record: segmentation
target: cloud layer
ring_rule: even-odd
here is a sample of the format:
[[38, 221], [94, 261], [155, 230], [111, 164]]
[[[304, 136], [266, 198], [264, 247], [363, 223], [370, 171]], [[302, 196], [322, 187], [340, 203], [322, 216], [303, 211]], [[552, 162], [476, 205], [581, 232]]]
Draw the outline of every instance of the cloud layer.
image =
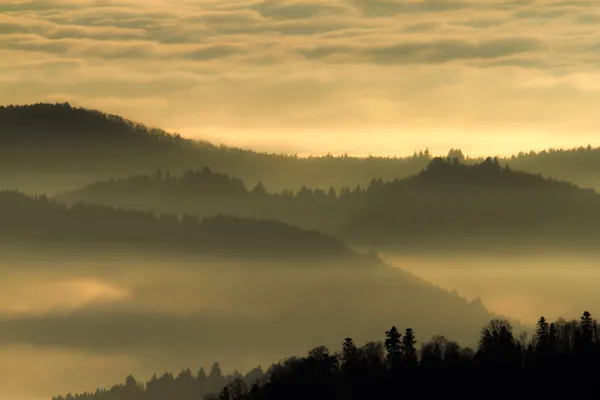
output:
[[[342, 142], [351, 150], [378, 150], [380, 145], [397, 153], [412, 152], [413, 147], [460, 144], [476, 152], [500, 152], [516, 146], [526, 148], [587, 143], [600, 125], [596, 110], [600, 100], [600, 16], [594, 1], [324, 0], [301, 1], [195, 0], [166, 1], [102, 0], [0, 0], [0, 104], [40, 101], [67, 101], [114, 112], [151, 124], [239, 144], [266, 145], [315, 150], [308, 144], [335, 152]], [[418, 132], [420, 140], [410, 139]]]

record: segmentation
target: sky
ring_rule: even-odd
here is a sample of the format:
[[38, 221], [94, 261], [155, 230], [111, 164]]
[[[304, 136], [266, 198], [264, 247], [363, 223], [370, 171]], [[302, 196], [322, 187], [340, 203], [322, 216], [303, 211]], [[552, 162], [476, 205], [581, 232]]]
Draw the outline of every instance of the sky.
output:
[[359, 155], [403, 155], [427, 147], [440, 154], [456, 146], [471, 155], [500, 155], [525, 150], [600, 144], [600, 69], [600, 12], [597, 1], [497, 0], [317, 0], [296, 1], [270, 0], [0, 0], [0, 104], [67, 101], [74, 105], [96, 108], [187, 136], [266, 151], [303, 154], [344, 153]]

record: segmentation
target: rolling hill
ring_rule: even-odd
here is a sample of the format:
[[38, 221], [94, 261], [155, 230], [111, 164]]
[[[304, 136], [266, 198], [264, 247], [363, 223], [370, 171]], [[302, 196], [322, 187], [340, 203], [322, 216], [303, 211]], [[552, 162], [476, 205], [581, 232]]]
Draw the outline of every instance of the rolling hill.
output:
[[229, 174], [239, 174], [247, 182], [262, 182], [274, 189], [298, 188], [304, 184], [327, 187], [331, 185], [353, 185], [357, 182], [368, 182], [374, 175], [391, 179], [397, 176], [398, 170], [417, 171], [427, 163], [428, 156], [405, 159], [326, 157], [302, 159], [292, 155], [267, 154], [223, 146], [218, 147], [206, 142], [191, 140], [112, 115], [95, 110], [73, 107], [68, 104], [40, 104], [0, 107], [0, 181], [0, 187], [36, 193], [53, 193], [73, 188], [101, 179], [147, 173], [160, 168], [180, 173], [188, 169], [200, 169], [206, 167]]
[[465, 165], [455, 160], [436, 158], [420, 173], [411, 177], [387, 182], [374, 180], [365, 188], [343, 188], [340, 192], [303, 188], [297, 192], [268, 193], [260, 184], [249, 190], [240, 179], [206, 170], [189, 171], [179, 177], [160, 172], [150, 175], [100, 182], [57, 196], [57, 200], [69, 203], [84, 201], [121, 207], [140, 208], [155, 212], [169, 211], [207, 216], [223, 213], [241, 216], [275, 219], [306, 228], [319, 230], [338, 237], [354, 245], [369, 246], [477, 248], [499, 245], [581, 248], [590, 247], [600, 236], [600, 196], [592, 190], [579, 188], [572, 184], [513, 170], [491, 158], [479, 164]]
[[200, 220], [191, 215], [176, 216], [164, 213], [158, 216], [142, 211], [117, 209], [110, 207], [79, 203], [70, 208], [41, 196], [28, 196], [18, 192], [4, 191], [0, 193], [0, 240], [5, 244], [12, 243], [21, 244], [52, 243], [67, 245], [79, 244], [132, 246], [181, 250], [235, 257], [259, 256], [268, 258], [279, 256], [296, 258], [335, 257], [350, 256], [351, 252], [341, 243], [318, 232], [302, 230], [279, 222], [231, 217], [220, 215]]

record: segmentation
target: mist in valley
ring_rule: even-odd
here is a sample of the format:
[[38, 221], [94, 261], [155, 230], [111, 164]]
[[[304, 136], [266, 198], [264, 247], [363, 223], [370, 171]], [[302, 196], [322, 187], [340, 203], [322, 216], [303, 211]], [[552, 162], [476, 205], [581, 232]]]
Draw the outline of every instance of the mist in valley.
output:
[[[293, 355], [302, 356], [309, 349], [323, 344], [336, 349], [341, 338], [350, 335], [359, 343], [379, 338], [391, 323], [415, 329], [418, 340], [424, 342], [438, 332], [464, 345], [477, 346], [478, 328], [495, 315], [509, 318], [517, 328], [531, 332], [533, 323], [541, 314], [550, 319], [568, 318], [600, 302], [597, 290], [600, 278], [595, 259], [571, 255], [525, 254], [498, 256], [443, 254], [406, 254], [383, 250], [379, 255], [388, 265], [373, 260], [356, 269], [330, 260], [320, 262], [209, 258], [113, 248], [100, 249], [42, 246], [37, 249], [3, 247], [0, 264], [0, 398], [31, 400], [47, 398], [49, 394], [90, 391], [113, 384], [132, 374], [143, 381], [167, 371], [176, 372], [189, 367], [194, 373], [201, 367], [208, 371], [214, 361], [218, 361], [224, 372], [247, 371], [260, 365], [265, 371], [272, 363]], [[28, 384], [32, 374], [36, 376], [35, 385]], [[430, 283], [447, 290], [438, 292]], [[453, 292], [473, 303], [454, 297]]]
[[405, 254], [395, 251], [380, 251], [381, 257], [395, 266], [411, 272], [429, 282], [449, 290], [455, 290], [467, 299], [480, 299], [486, 308], [492, 312], [503, 315], [530, 325], [542, 315], [551, 320], [562, 318], [568, 319], [586, 309], [592, 313], [599, 312], [600, 294], [597, 289], [600, 284], [600, 265], [597, 254], [559, 253], [548, 247], [545, 252], [538, 250], [513, 254], [509, 251], [489, 254], [478, 253], [474, 254], [437, 254], [433, 253]]
[[[425, 340], [440, 332], [465, 344], [475, 345], [479, 327], [492, 317], [480, 304], [468, 302], [398, 269], [382, 264], [374, 259], [357, 267], [342, 261], [318, 261], [208, 258], [107, 248], [96, 250], [58, 246], [41, 246], [37, 249], [3, 247], [0, 265], [0, 327], [1, 359], [0, 398], [29, 400], [59, 393], [93, 391], [99, 387], [107, 387], [131, 374], [143, 380], [170, 371], [207, 369], [217, 360], [225, 372], [246, 371], [259, 365], [266, 369], [274, 362], [293, 355], [301, 356], [319, 344], [337, 348], [341, 339], [351, 334], [359, 343], [377, 339], [393, 324], [414, 328], [419, 339]], [[39, 377], [34, 385], [27, 385], [32, 374]]]

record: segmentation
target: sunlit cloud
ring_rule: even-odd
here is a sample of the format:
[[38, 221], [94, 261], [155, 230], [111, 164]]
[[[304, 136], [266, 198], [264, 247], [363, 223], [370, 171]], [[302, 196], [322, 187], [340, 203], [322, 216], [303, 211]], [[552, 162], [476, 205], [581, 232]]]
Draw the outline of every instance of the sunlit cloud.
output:
[[[223, 134], [229, 144], [256, 143], [256, 132], [280, 131], [279, 137], [257, 145], [287, 151], [291, 142], [300, 151], [316, 152], [339, 151], [380, 154], [381, 147], [388, 153], [404, 154], [442, 142], [484, 153], [498, 153], [494, 146], [498, 135], [509, 137], [523, 134], [543, 138], [527, 144], [507, 139], [501, 151], [551, 147], [560, 142], [572, 146], [588, 143], [600, 126], [596, 111], [600, 99], [600, 91], [596, 76], [600, 63], [600, 27], [594, 2], [588, 1], [331, 0], [295, 1], [271, 0], [245, 1], [158, 0], [150, 1], [116, 0], [0, 1], [0, 69], [0, 103], [22, 103], [42, 101], [69, 101], [80, 106], [95, 107], [160, 127], [185, 130], [186, 135], [200, 136], [204, 132], [239, 132], [236, 136]], [[344, 150], [327, 147], [336, 141], [345, 143]], [[397, 132], [392, 140], [375, 132]], [[359, 138], [347, 143], [346, 136]]]

